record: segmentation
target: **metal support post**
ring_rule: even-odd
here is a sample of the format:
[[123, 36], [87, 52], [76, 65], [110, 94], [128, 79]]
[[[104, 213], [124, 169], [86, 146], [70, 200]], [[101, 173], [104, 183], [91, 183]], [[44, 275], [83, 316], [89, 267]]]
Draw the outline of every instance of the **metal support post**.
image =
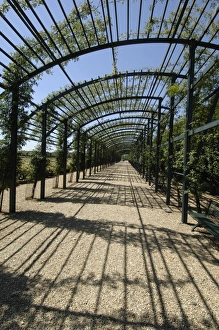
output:
[[150, 131], [149, 146], [149, 173], [148, 171], [149, 179], [149, 185], [151, 185], [152, 168], [151, 165], [152, 155], [151, 157], [152, 149], [153, 133], [153, 124], [154, 120], [153, 113], [151, 118], [150, 125]]
[[96, 169], [97, 173], [99, 171], [100, 157], [99, 159], [100, 155], [100, 147], [98, 141], [97, 144], [97, 151], [96, 155], [97, 157], [97, 161], [96, 165], [97, 165]]
[[13, 214], [16, 210], [16, 178], [17, 158], [17, 140], [18, 120], [18, 107], [19, 93], [19, 89], [17, 85], [12, 92], [12, 100], [11, 121], [11, 133], [10, 154], [10, 169], [11, 173], [10, 182], [10, 193], [9, 208], [9, 212]]
[[106, 147], [104, 144], [103, 149], [103, 164], [104, 168], [103, 166], [104, 170], [107, 166], [106, 155]]
[[157, 135], [156, 152], [156, 159], [155, 176], [155, 192], [159, 191], [158, 190], [159, 173], [159, 156], [160, 140], [160, 127], [161, 111], [161, 100], [159, 100], [158, 111], [158, 118]]
[[95, 145], [94, 156], [94, 175], [96, 173], [97, 159], [97, 141], [95, 141]]
[[148, 151], [150, 147], [150, 133], [149, 135], [150, 129], [150, 119], [148, 119], [147, 128], [147, 132], [146, 147], [147, 153], [145, 161], [146, 161], [146, 176], [145, 178], [146, 182], [149, 181], [149, 155]]
[[191, 128], [192, 115], [193, 101], [193, 94], [194, 90], [193, 86], [194, 78], [194, 72], [195, 52], [196, 44], [194, 40], [193, 40], [190, 46], [189, 53], [189, 65], [188, 88], [187, 96], [186, 119], [185, 136], [184, 145], [184, 154], [183, 177], [183, 186], [182, 209], [182, 221], [183, 223], [187, 223], [188, 200], [188, 190], [189, 186], [188, 179], [189, 170], [188, 165], [190, 149], [191, 149], [190, 143], [191, 138], [188, 133]]
[[83, 157], [82, 162], [83, 164], [82, 163], [83, 171], [83, 179], [85, 179], [86, 167], [86, 132], [83, 136]]
[[89, 176], [91, 176], [92, 170], [92, 139], [90, 139], [90, 143], [89, 158], [90, 167], [89, 172]]
[[[173, 144], [172, 140], [173, 132], [174, 111], [174, 103], [175, 99], [173, 95], [170, 100], [170, 110], [169, 127], [168, 146], [168, 161], [167, 176], [166, 195], [166, 204], [168, 205], [170, 204], [170, 200], [171, 184], [172, 177], [173, 153]], [[176, 76], [174, 75], [172, 78], [172, 84], [174, 84], [176, 80]]]
[[66, 170], [67, 166], [67, 132], [68, 128], [67, 123], [67, 119], [65, 119], [64, 122], [64, 135], [63, 152], [63, 189], [66, 189], [66, 184], [67, 168]]
[[42, 172], [40, 190], [40, 198], [43, 199], [45, 198], [45, 185], [46, 167], [46, 128], [47, 110], [45, 106], [43, 107], [42, 116], [42, 139], [41, 146], [42, 164]]
[[143, 132], [142, 147], [142, 178], [146, 177], [145, 176], [145, 146], [146, 132], [146, 128], [145, 126]]
[[80, 181], [79, 180], [80, 174], [80, 129], [79, 127], [77, 134], [77, 151], [76, 166], [76, 182]]
[[100, 159], [100, 171], [102, 171], [103, 159], [103, 148], [101, 144], [99, 148], [100, 152], [99, 151], [100, 155], [99, 157]]

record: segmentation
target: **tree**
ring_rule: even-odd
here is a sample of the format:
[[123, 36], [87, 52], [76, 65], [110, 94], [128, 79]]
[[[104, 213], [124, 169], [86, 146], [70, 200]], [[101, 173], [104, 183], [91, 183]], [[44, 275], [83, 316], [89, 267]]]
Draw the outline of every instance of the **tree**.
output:
[[67, 159], [67, 138], [70, 133], [70, 130], [67, 124], [67, 120], [65, 125], [65, 123], [61, 123], [58, 127], [57, 146], [57, 148], [55, 154], [55, 168], [56, 182], [54, 187], [56, 188], [58, 187], [59, 179], [59, 175], [64, 173], [66, 170], [67, 163], [66, 165]]
[[49, 160], [46, 156], [42, 156], [41, 151], [39, 146], [37, 146], [35, 150], [32, 153], [30, 160], [30, 165], [29, 180], [33, 182], [31, 197], [32, 199], [34, 196], [35, 191], [37, 183], [37, 182], [43, 178], [45, 173], [45, 169], [49, 166]]
[[[10, 152], [10, 145], [7, 140], [1, 140], [0, 143], [0, 169], [1, 167], [0, 174], [0, 213], [2, 209], [3, 195], [4, 197], [4, 190], [9, 188], [10, 186], [10, 182], [11, 176], [10, 178], [11, 171]], [[19, 155], [18, 154], [17, 161], [17, 170], [20, 168], [21, 164], [21, 159]]]

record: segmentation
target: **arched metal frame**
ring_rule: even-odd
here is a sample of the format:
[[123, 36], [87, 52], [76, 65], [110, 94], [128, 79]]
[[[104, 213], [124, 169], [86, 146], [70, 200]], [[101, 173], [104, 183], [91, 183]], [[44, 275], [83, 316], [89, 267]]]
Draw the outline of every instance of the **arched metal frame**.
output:
[[[16, 174], [15, 170], [16, 166], [17, 137], [18, 131], [17, 124], [19, 93], [19, 86], [56, 66], [61, 70], [70, 83], [70, 87], [49, 97], [47, 101], [40, 105], [32, 104], [33, 108], [28, 116], [29, 130], [26, 138], [37, 138], [34, 133], [37, 129], [34, 125], [35, 115], [42, 111], [42, 155], [45, 156], [47, 139], [55, 140], [57, 128], [60, 122], [65, 125], [65, 148], [67, 152], [67, 126], [71, 127], [73, 132], [77, 132], [79, 145], [79, 136], [86, 132], [89, 136], [106, 145], [110, 151], [112, 136], [118, 146], [124, 145], [124, 149], [119, 149], [121, 153], [130, 149], [131, 143], [137, 136], [140, 130], [145, 132], [153, 122], [152, 126], [157, 135], [157, 171], [158, 173], [158, 158], [160, 143], [161, 100], [167, 97], [167, 81], [161, 82], [161, 78], [170, 80], [170, 84], [174, 84], [178, 80], [188, 80], [185, 134], [179, 138], [185, 138], [184, 163], [184, 176], [182, 216], [183, 223], [187, 221], [188, 194], [186, 178], [188, 174], [187, 164], [190, 145], [193, 98], [194, 88], [203, 75], [215, 65], [214, 61], [208, 65], [203, 64], [203, 69], [196, 72], [194, 68], [196, 49], [209, 50], [209, 54], [206, 63], [218, 53], [219, 46], [214, 35], [211, 40], [206, 37], [210, 26], [215, 23], [218, 12], [218, 6], [207, 22], [199, 38], [195, 41], [192, 34], [186, 38], [182, 38], [183, 25], [183, 19], [187, 20], [189, 1], [178, 2], [174, 20], [168, 37], [162, 37], [162, 27], [167, 8], [163, 6], [163, 16], [155, 37], [150, 29], [142, 35], [141, 30], [144, 22], [142, 12], [144, 5], [141, 0], [138, 4], [131, 4], [128, 0], [124, 5], [127, 10], [125, 38], [120, 36], [119, 17], [120, 4], [115, 1], [113, 6], [108, 0], [105, 3], [101, 0], [100, 15], [105, 27], [102, 32], [105, 41], [102, 41], [95, 19], [95, 14], [90, 10], [88, 17], [92, 23], [95, 42], [91, 43], [87, 34], [86, 23], [80, 17], [80, 7], [78, 2], [74, 1], [74, 8], [79, 18], [79, 23], [83, 37], [83, 45], [79, 42], [79, 37], [75, 34], [67, 17], [67, 9], [62, 1], [58, 1], [60, 9], [75, 45], [74, 52], [59, 27], [48, 5], [49, 0], [44, 2], [45, 9], [56, 29], [65, 48], [65, 52], [55, 41], [51, 32], [46, 26], [39, 15], [37, 10], [28, 0], [27, 5], [29, 12], [39, 24], [52, 45], [54, 52], [48, 47], [49, 46], [17, 0], [9, 0], [8, 4], [37, 43], [41, 45], [43, 52], [47, 57], [47, 61], [44, 61], [44, 55], [37, 54], [34, 48], [9, 21], [6, 14], [0, 16], [5, 24], [10, 27], [33, 55], [33, 59], [25, 54], [5, 33], [0, 33], [6, 43], [24, 59], [24, 65], [17, 63], [5, 49], [1, 49], [2, 53], [8, 61], [13, 62], [23, 72], [23, 76], [15, 81], [0, 82], [0, 88], [6, 92], [11, 91], [13, 96], [11, 143], [11, 150], [13, 166], [13, 172], [11, 176], [10, 203], [10, 213], [15, 211]], [[112, 51], [113, 61], [116, 67], [116, 60], [115, 49], [121, 47], [141, 44], [147, 45], [160, 44], [169, 46], [164, 61], [158, 71], [143, 70], [124, 73], [120, 72], [81, 83], [76, 84], [70, 76], [66, 69], [65, 64], [75, 58], [79, 58], [84, 55], [108, 49]], [[164, 64], [167, 57], [171, 57], [175, 49], [179, 44], [182, 48], [189, 47], [189, 60], [176, 69], [176, 64], [169, 73]], [[172, 132], [174, 109], [176, 105], [173, 96], [170, 101], [170, 107], [162, 106], [166, 111], [163, 115], [169, 117], [169, 156], [171, 156], [173, 139]], [[135, 38], [131, 34], [131, 6], [138, 6]], [[203, 20], [204, 14], [210, 5], [211, 0], [208, 0], [198, 13], [197, 21]], [[166, 203], [170, 202], [171, 164], [169, 164]], [[151, 1], [151, 14], [147, 22], [153, 22], [153, 15], [156, 5], [156, 1]], [[41, 181], [41, 197], [44, 198], [45, 180]], [[5, 64], [1, 62], [1, 67], [7, 72], [11, 69]], [[50, 117], [51, 126], [47, 128], [46, 116]], [[124, 140], [124, 133], [127, 129], [130, 139]], [[156, 175], [155, 189], [157, 189], [158, 179], [158, 174]], [[218, 87], [212, 94], [218, 96]], [[91, 1], [87, 1], [88, 7], [92, 8]], [[194, 8], [194, 3], [190, 9], [191, 16]], [[123, 89], [118, 88], [123, 82]], [[155, 104], [159, 100], [159, 107]], [[111, 116], [118, 116], [113, 120]], [[182, 55], [182, 50], [177, 62]], [[85, 93], [89, 93], [90, 99]], [[151, 86], [146, 88], [147, 83]], [[199, 74], [200, 78], [194, 76]], [[132, 79], [131, 84], [128, 79]]]

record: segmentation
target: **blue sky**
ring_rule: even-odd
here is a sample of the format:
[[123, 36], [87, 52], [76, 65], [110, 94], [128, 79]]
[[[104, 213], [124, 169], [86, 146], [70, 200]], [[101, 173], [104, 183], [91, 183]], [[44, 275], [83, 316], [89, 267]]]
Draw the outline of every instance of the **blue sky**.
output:
[[[141, 68], [158, 68], [161, 64], [161, 60], [165, 54], [166, 46], [164, 45], [135, 45], [118, 47], [118, 58], [117, 67], [119, 71], [124, 71], [137, 70]], [[104, 50], [95, 53], [81, 56], [77, 62], [72, 62], [68, 65], [67, 69], [73, 81], [76, 83], [80, 81], [88, 80], [111, 73], [113, 68], [112, 63], [112, 54], [111, 50]], [[39, 103], [51, 92], [59, 89], [70, 82], [64, 77], [59, 68], [53, 68], [53, 75], [44, 74], [42, 79], [39, 83], [34, 96], [34, 102]], [[17, 17], [12, 10], [8, 14], [9, 19], [24, 36], [27, 36], [28, 31], [24, 29], [24, 27], [20, 20]], [[119, 26], [124, 33], [126, 32], [126, 27], [125, 23], [127, 14], [126, 10], [126, 6], [120, 3], [116, 6], [122, 6], [119, 12]], [[1, 23], [3, 32], [9, 35], [15, 44], [21, 44], [21, 41], [11, 29], [3, 23]], [[52, 22], [45, 10], [41, 6], [36, 8], [37, 11], [42, 19], [46, 18], [47, 28], [51, 28]], [[132, 28], [132, 22], [137, 22], [136, 12], [138, 12], [140, 1], [136, 1], [132, 7], [138, 10], [133, 9], [130, 13], [130, 28]], [[54, 1], [52, 11], [57, 20], [61, 20], [64, 18], [60, 13], [60, 9], [56, 10], [57, 1]], [[13, 49], [3, 40], [1, 40], [4, 50], [6, 46], [10, 53]], [[149, 4], [145, 1], [143, 1], [143, 7], [144, 13], [148, 12], [148, 8]], [[68, 5], [72, 1], [62, 1], [67, 9]], [[7, 58], [3, 56], [4, 63], [8, 62]], [[94, 3], [99, 3], [99, 0], [94, 0]], [[0, 0], [1, 5], [4, 0]], [[174, 3], [172, 0], [169, 4]], [[133, 25], [133, 30], [136, 29]]]
[[[139, 70], [143, 68], [157, 68], [161, 63], [159, 62], [161, 58], [160, 53], [166, 51], [166, 46], [162, 45], [150, 45], [150, 47], [145, 45], [136, 45], [134, 46], [123, 46], [118, 48], [118, 58], [117, 67], [119, 71]], [[112, 65], [112, 54], [111, 50], [103, 50], [90, 54], [81, 56], [78, 61], [74, 62], [72, 61], [68, 66], [68, 71], [75, 82], [93, 79], [103, 75], [112, 73], [113, 66]], [[60, 73], [60, 68], [54, 68], [52, 76], [45, 74], [42, 80], [40, 80], [34, 96], [34, 101], [38, 103], [51, 91], [58, 90], [61, 86], [63, 87], [70, 82], [62, 76], [64, 75]]]
[[[164, 57], [168, 46], [163, 44], [152, 44], [144, 45], [140, 45], [122, 46], [117, 48], [117, 69], [122, 72], [135, 70], [148, 69], [152, 70], [161, 66]], [[71, 61], [66, 68], [65, 68], [74, 83], [97, 78], [107, 74], [111, 74], [113, 70], [113, 61], [111, 48], [81, 56], [78, 61]], [[33, 101], [40, 105], [49, 93], [59, 90], [69, 84], [69, 80], [64, 76], [59, 67], [53, 67], [53, 74], [49, 74], [44, 73], [35, 90], [33, 97]], [[119, 16], [119, 25], [120, 33], [126, 33], [127, 25], [126, 21], [127, 15], [127, 6], [118, 2]], [[133, 10], [130, 10], [130, 29], [136, 32], [136, 25], [138, 21], [137, 13], [139, 13], [139, 9], [140, 1], [130, 2]], [[13, 11], [10, 11], [7, 16], [10, 20], [23, 36], [28, 36], [29, 31], [24, 26], [16, 16]], [[53, 24], [44, 7], [40, 6], [35, 9], [48, 28]], [[1, 24], [3, 30], [11, 39], [16, 44], [22, 44], [20, 39], [6, 24]], [[58, 1], [54, 1], [51, 9], [57, 21], [63, 20], [63, 16], [56, 7]], [[143, 1], [143, 6], [142, 10], [144, 14], [143, 24], [150, 13], [148, 9], [150, 1]], [[36, 27], [40, 30], [42, 29], [29, 11], [29, 18], [34, 22]], [[8, 45], [4, 40], [2, 40], [4, 49], [7, 47], [9, 53], [14, 49]], [[62, 2], [66, 9], [70, 3], [72, 6], [72, 1], [66, 0]], [[168, 6], [173, 6], [175, 1], [170, 0]], [[29, 149], [33, 142], [27, 144], [25, 148]], [[92, 1], [98, 5], [99, 0]], [[7, 57], [4, 57], [3, 61], [8, 61]], [[159, 6], [156, 14], [159, 15]], [[113, 16], [114, 10], [111, 11]], [[29, 37], [33, 37], [30, 33]], [[0, 0], [0, 4], [3, 2]]]
[[[162, 58], [165, 53], [167, 46], [161, 45], [133, 45], [131, 46], [122, 46], [117, 49], [117, 59], [118, 57], [117, 68], [120, 71], [127, 71], [158, 67]], [[86, 80], [94, 79], [105, 74], [111, 74], [113, 69], [113, 64], [112, 51], [109, 49], [100, 51], [81, 56], [78, 61], [71, 61], [68, 65], [66, 69], [74, 83]], [[52, 70], [53, 74], [49, 74], [44, 73], [35, 90], [33, 97], [33, 101], [39, 105], [47, 95], [52, 92], [58, 90], [66, 85], [70, 85], [68, 79], [64, 76], [59, 67], [56, 67]], [[9, 19], [24, 37], [28, 35], [28, 31], [14, 13], [13, 11], [9, 11], [7, 15]], [[2, 31], [16, 44], [22, 44], [20, 38], [3, 22], [1, 22]], [[124, 29], [125, 34], [126, 27], [125, 23], [127, 14], [126, 10], [126, 6], [119, 4], [123, 9], [120, 13], [119, 19], [120, 23], [120, 28]], [[47, 28], [50, 28], [52, 21], [48, 19], [48, 12], [47, 14], [41, 6], [35, 10], [40, 14], [41, 19], [46, 18]], [[58, 12], [55, 7], [52, 8], [54, 16], [57, 20], [61, 20], [64, 18], [60, 14], [60, 7]], [[6, 41], [1, 40], [1, 42], [3, 49], [7, 49], [9, 53], [13, 52], [13, 48], [8, 45]], [[135, 11], [130, 12], [130, 23], [137, 20], [135, 16]], [[6, 65], [9, 61], [6, 56], [3, 56], [3, 61]], [[28, 149], [32, 147], [33, 143], [31, 142], [26, 145], [25, 149]], [[63, 2], [65, 6], [68, 6], [69, 2], [68, 0]], [[134, 5], [138, 7], [140, 2], [137, 1]], [[143, 6], [148, 6], [145, 1]], [[58, 3], [54, 0], [54, 6]], [[3, 0], [0, 0], [0, 4], [2, 4]], [[36, 27], [40, 28], [36, 23]], [[1, 93], [4, 90], [0, 90]]]
[[[142, 45], [121, 46], [116, 50], [118, 54], [117, 68], [120, 72], [143, 69], [152, 69], [160, 68], [166, 53], [168, 46], [167, 44], [140, 44]], [[112, 73], [113, 67], [112, 51], [109, 49], [100, 51], [81, 56], [77, 62], [71, 61], [66, 68], [66, 70], [74, 83], [97, 78], [97, 77]], [[47, 95], [52, 92], [60, 89], [69, 84], [69, 80], [64, 76], [59, 67], [55, 67], [50, 75], [44, 73], [36, 88], [33, 97], [35, 103], [40, 104]], [[130, 10], [130, 29], [136, 32], [136, 25], [138, 21], [137, 13], [139, 13], [139, 6], [141, 2], [137, 0], [135, 1], [130, 0], [132, 10]], [[15, 15], [13, 11], [9, 11], [8, 16], [9, 19], [24, 37], [28, 36], [32, 37], [29, 32]], [[118, 2], [117, 6], [120, 7], [119, 14], [119, 24], [120, 32], [126, 33], [126, 28], [127, 6]], [[16, 44], [22, 44], [20, 38], [0, 19], [0, 25], [3, 32]], [[45, 23], [49, 30], [52, 22], [43, 6], [41, 6], [35, 9]], [[143, 6], [142, 10], [144, 17], [142, 24], [146, 21], [151, 12], [147, 9], [152, 1], [142, 1]], [[54, 4], [51, 9], [56, 20], [63, 20], [63, 16], [57, 8], [57, 1], [50, 0]], [[2, 48], [7, 50], [10, 54], [14, 49], [6, 43], [2, 38], [0, 41]], [[173, 9], [178, 5], [178, 1], [172, 0], [168, 0], [168, 9]], [[69, 4], [73, 5], [71, 0], [62, 1], [65, 8], [69, 10]], [[162, 6], [157, 5], [155, 8], [155, 15], [162, 15], [159, 11]], [[3, 55], [1, 60], [7, 65], [8, 61], [7, 57]], [[42, 29], [37, 24], [36, 20], [28, 13], [35, 23], [37, 28]], [[98, 4], [100, 0], [93, 0], [94, 3]], [[174, 56], [170, 61], [174, 63]], [[4, 0], [0, 0], [1, 5]], [[0, 93], [4, 90], [0, 89]], [[51, 3], [47, 0], [46, 3]], [[112, 16], [114, 11], [112, 9]]]

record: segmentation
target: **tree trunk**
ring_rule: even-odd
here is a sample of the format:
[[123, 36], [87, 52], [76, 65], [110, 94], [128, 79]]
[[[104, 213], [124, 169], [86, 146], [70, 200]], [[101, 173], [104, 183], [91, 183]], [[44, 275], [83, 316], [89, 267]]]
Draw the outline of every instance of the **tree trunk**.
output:
[[196, 190], [195, 188], [195, 196], [196, 204], [197, 212], [200, 213], [201, 213], [201, 208], [200, 199], [200, 195], [197, 188]]
[[3, 199], [4, 193], [4, 189], [0, 191], [0, 213], [2, 210]]
[[33, 184], [31, 197], [33, 200], [34, 196], [37, 183], [37, 180], [35, 180]]
[[55, 178], [55, 180], [53, 188], [58, 188], [59, 184], [59, 176], [58, 174]]

